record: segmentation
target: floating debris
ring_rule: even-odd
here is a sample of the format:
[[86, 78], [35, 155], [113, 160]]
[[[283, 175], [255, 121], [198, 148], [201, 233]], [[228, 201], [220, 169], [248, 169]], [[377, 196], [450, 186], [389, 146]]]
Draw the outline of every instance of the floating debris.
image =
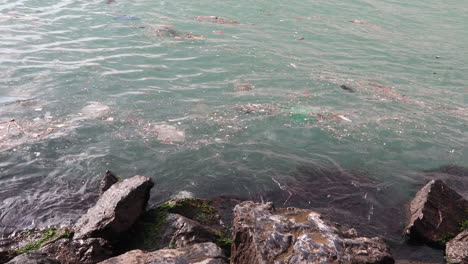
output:
[[141, 28], [147, 28], [147, 33], [152, 36], [157, 36], [163, 38], [170, 37], [168, 38], [183, 39], [204, 40], [205, 38], [201, 36], [194, 35], [191, 33], [182, 33], [176, 30], [173, 26], [165, 24], [149, 24], [144, 27]]
[[354, 93], [355, 92], [354, 89], [346, 85], [341, 85], [340, 88], [351, 93]]
[[361, 20], [355, 19], [353, 20], [348, 21], [355, 24], [369, 24], [366, 22]]
[[110, 111], [110, 107], [100, 102], [95, 101], [91, 102], [90, 103], [90, 104], [81, 109], [80, 112], [86, 118], [90, 118], [94, 119], [103, 117], [107, 115]]
[[236, 91], [250, 91], [254, 89], [256, 87], [250, 83], [237, 83], [233, 85], [235, 86], [234, 87]]
[[123, 15], [125, 16], [118, 16], [113, 18], [113, 20], [120, 20], [118, 21], [127, 20], [140, 20], [140, 18], [132, 16], [127, 16]]
[[276, 111], [279, 107], [279, 105], [275, 104], [247, 104], [243, 105], [235, 105], [234, 109], [244, 114], [251, 114], [249, 113], [256, 114], [260, 113], [263, 114], [271, 114]]
[[237, 21], [222, 17], [214, 16], [197, 16], [196, 19], [197, 21], [204, 22], [208, 22], [222, 24], [238, 24], [239, 22]]
[[374, 87], [377, 87], [376, 91], [388, 98], [402, 101], [407, 102], [409, 101], [401, 95], [398, 91], [390, 87], [375, 83], [373, 83], [369, 82], [368, 84]]

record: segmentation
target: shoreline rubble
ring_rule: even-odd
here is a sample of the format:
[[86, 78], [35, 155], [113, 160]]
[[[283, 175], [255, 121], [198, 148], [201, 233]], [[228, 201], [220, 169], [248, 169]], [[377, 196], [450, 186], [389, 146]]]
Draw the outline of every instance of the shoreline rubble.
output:
[[[101, 197], [72, 227], [17, 231], [9, 240], [0, 241], [0, 263], [94, 264], [133, 263], [181, 263], [240, 264], [273, 263], [277, 264], [336, 263], [372, 263], [379, 264], [404, 263], [395, 260], [388, 245], [382, 237], [361, 237], [355, 229], [332, 222], [313, 210], [290, 207], [276, 209], [272, 203], [258, 203], [230, 198], [209, 200], [196, 198], [174, 199], [146, 211], [153, 182], [149, 177], [137, 176], [122, 180], [108, 170], [101, 182]], [[468, 263], [467, 242], [468, 202], [441, 180], [431, 180], [416, 195], [411, 204], [409, 223], [405, 231], [412, 242], [416, 241], [433, 246], [445, 247], [448, 263]], [[434, 212], [438, 214], [443, 211], [443, 218], [452, 220], [437, 224], [430, 223]], [[447, 231], [458, 233], [446, 238], [443, 244], [436, 244]], [[466, 229], [461, 229], [457, 222]], [[227, 209], [223, 204], [229, 204]]]

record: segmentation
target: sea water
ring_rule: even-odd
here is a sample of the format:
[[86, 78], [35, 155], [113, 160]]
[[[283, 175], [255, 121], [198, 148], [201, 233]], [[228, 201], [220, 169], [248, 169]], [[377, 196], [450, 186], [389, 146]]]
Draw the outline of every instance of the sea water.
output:
[[[108, 168], [124, 178], [139, 174], [151, 177], [155, 182], [151, 203], [156, 204], [181, 193], [199, 197], [232, 196], [259, 200], [274, 200], [284, 207], [299, 204], [327, 212], [350, 200], [347, 213], [370, 225], [378, 221], [376, 210], [401, 213], [403, 205], [425, 181], [420, 172], [448, 164], [463, 166], [467, 164], [468, 34], [468, 1], [412, 1], [342, 0], [319, 1], [239, 0], [234, 1], [60, 0], [3, 0], [0, 5], [0, 230], [5, 231], [34, 226], [72, 222], [96, 201], [98, 180]], [[239, 22], [221, 24], [197, 20], [196, 16], [220, 16]], [[398, 234], [402, 228], [398, 225], [390, 230], [384, 225], [371, 232]]]

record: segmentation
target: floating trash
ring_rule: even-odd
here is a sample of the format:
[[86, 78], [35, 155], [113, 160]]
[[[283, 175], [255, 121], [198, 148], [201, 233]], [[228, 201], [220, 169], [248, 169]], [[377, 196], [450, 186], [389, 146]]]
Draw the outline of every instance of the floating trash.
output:
[[197, 16], [196, 19], [197, 21], [204, 22], [208, 22], [222, 24], [238, 24], [239, 22], [237, 21], [222, 17], [214, 16]]
[[132, 16], [116, 16], [118, 17], [114, 17], [113, 20], [121, 20], [119, 21], [126, 20], [140, 20], [140, 18]]
[[254, 89], [256, 87], [250, 83], [246, 82], [248, 83], [238, 83], [234, 84], [234, 87], [236, 91], [250, 91]]
[[157, 133], [157, 140], [159, 140], [163, 142], [164, 143], [170, 144], [173, 142], [184, 142], [185, 140], [185, 132], [177, 130], [177, 128], [173, 126], [169, 125], [156, 125], [155, 124], [154, 129]]
[[110, 111], [110, 107], [100, 102], [92, 102], [91, 103], [80, 110], [80, 113], [84, 115], [85, 118], [98, 118], [106, 116]]
[[354, 89], [346, 85], [341, 85], [340, 88], [351, 93], [354, 93], [355, 92]]

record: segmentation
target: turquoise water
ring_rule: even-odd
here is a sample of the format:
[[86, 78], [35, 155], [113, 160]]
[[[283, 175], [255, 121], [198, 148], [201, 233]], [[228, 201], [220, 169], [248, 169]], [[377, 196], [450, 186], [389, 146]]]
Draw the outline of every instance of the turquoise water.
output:
[[[446, 164], [466, 165], [468, 160], [466, 127], [468, 119], [468, 67], [466, 55], [468, 51], [468, 1], [336, 1], [182, 1], [136, 1], [6, 0], [0, 3], [0, 187], [0, 225], [4, 229], [72, 221], [96, 199], [95, 190], [100, 177], [107, 168], [124, 177], [140, 174], [152, 177], [156, 183], [151, 203], [157, 203], [181, 193], [204, 197], [221, 195], [265, 199], [273, 192], [293, 194], [302, 167], [326, 168], [332, 171], [350, 171], [365, 175], [357, 180], [370, 179], [375, 190], [383, 186], [388, 189], [376, 200], [364, 198], [360, 207], [365, 209], [367, 220], [372, 221], [374, 208], [398, 208], [413, 195], [422, 181], [419, 172]], [[212, 15], [235, 19], [239, 24], [221, 24], [199, 21], [194, 17]], [[341, 194], [329, 184], [321, 187], [319, 178], [317, 187], [332, 198]], [[205, 39], [182, 39], [188, 32]], [[166, 28], [177, 31], [179, 38], [166, 32]], [[341, 89], [341, 85], [352, 87], [354, 93]], [[253, 89], [240, 92], [242, 84]], [[289, 201], [287, 194], [282, 202], [287, 206]]]

